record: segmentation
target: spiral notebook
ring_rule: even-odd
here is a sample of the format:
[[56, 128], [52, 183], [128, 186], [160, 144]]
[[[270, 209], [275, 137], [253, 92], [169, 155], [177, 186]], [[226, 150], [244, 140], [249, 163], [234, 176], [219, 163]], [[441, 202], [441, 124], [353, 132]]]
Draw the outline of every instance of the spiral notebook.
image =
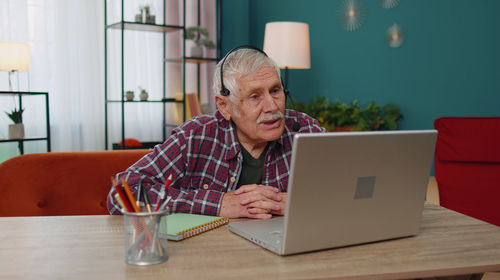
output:
[[228, 218], [184, 213], [174, 213], [163, 218], [160, 224], [160, 236], [165, 237], [170, 240], [179, 241], [202, 233], [208, 231], [226, 224], [229, 222]]

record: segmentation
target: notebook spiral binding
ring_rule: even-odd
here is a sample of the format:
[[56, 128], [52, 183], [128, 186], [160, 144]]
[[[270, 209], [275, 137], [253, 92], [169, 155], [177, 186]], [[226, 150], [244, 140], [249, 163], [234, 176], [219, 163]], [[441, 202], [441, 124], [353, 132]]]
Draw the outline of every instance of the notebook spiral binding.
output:
[[179, 232], [180, 235], [182, 235], [182, 239], [184, 239], [192, 237], [212, 229], [219, 227], [228, 223], [229, 219], [225, 217], [224, 217], [217, 220], [195, 227]]

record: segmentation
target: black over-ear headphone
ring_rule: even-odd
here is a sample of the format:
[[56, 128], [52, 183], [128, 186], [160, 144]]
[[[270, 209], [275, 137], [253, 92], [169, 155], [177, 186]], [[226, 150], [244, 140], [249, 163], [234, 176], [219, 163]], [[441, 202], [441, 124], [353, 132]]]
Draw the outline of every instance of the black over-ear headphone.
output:
[[[254, 46], [250, 45], [240, 45], [230, 50], [223, 59], [220, 66], [220, 73], [221, 87], [220, 94], [223, 96], [228, 96], [230, 95], [230, 91], [225, 86], [223, 80], [223, 66], [225, 62], [225, 61], [230, 54], [237, 51], [237, 50], [244, 49], [251, 49], [259, 52], [268, 57], [266, 53], [262, 50]], [[297, 111], [293, 100], [290, 95], [289, 89], [284, 87], [283, 79], [281, 79], [282, 88], [283, 88], [285, 95], [286, 99], [291, 101], [293, 107], [295, 111]], [[296, 117], [295, 116], [295, 120], [292, 126], [293, 131], [298, 132], [300, 129], [300, 125]]]

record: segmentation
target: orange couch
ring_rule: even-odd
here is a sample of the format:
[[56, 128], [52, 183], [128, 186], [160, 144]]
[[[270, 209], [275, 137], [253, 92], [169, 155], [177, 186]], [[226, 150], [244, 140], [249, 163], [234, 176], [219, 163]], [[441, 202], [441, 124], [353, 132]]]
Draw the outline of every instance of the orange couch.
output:
[[0, 216], [41, 216], [64, 215], [85, 215], [108, 214], [106, 203], [107, 195], [111, 186], [110, 177], [124, 170], [150, 151], [145, 149], [142, 150], [133, 150], [78, 152], [58, 152], [21, 155], [10, 159], [0, 164]]

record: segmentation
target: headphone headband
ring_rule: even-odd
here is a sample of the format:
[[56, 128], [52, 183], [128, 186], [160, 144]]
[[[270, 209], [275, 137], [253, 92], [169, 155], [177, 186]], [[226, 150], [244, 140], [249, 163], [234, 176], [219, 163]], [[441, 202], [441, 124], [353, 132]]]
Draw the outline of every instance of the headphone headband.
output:
[[232, 53], [238, 51], [236, 50], [245, 49], [249, 49], [257, 51], [263, 54], [267, 57], [268, 57], [266, 53], [262, 50], [254, 46], [250, 45], [241, 45], [232, 49], [227, 53], [223, 59], [220, 67], [220, 71], [221, 87], [220, 94], [223, 96], [229, 96], [230, 92], [225, 86], [223, 80], [223, 66], [227, 57]]
[[[224, 85], [223, 78], [223, 66], [225, 62], [225, 61], [230, 54], [237, 51], [237, 50], [244, 49], [249, 49], [257, 51], [263, 54], [267, 57], [269, 56], [262, 50], [254, 46], [250, 45], [240, 45], [230, 50], [223, 59], [220, 66], [220, 73], [221, 87], [220, 94], [223, 96], [229, 96], [230, 92]], [[295, 119], [293, 124], [292, 129], [295, 133], [299, 131], [301, 127], [299, 122], [298, 121], [297, 116], [295, 116]], [[290, 93], [288, 89], [284, 86], [283, 81], [281, 78], [281, 83], [284, 91], [285, 97], [291, 96], [290, 95]], [[293, 107], [296, 112], [296, 108], [292, 98], [290, 98]]]

